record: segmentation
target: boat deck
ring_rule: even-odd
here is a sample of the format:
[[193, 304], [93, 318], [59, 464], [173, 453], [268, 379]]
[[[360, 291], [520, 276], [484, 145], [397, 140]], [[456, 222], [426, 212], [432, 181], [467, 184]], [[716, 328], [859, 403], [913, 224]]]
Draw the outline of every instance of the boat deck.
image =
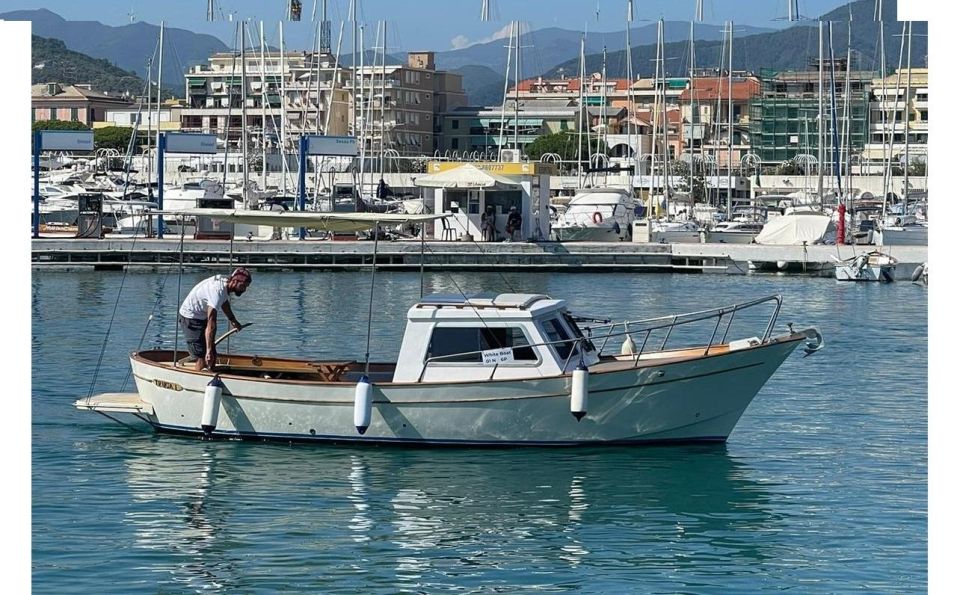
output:
[[122, 413], [141, 413], [150, 415], [154, 413], [153, 406], [142, 401], [138, 393], [105, 393], [80, 399], [74, 403], [75, 407], [82, 410]]

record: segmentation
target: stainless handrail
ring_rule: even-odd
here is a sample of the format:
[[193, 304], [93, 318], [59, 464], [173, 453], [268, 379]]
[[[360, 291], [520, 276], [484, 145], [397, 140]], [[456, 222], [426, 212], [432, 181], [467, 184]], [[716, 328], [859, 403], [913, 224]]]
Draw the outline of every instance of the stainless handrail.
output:
[[[530, 348], [563, 344], [571, 344], [571, 349], [562, 367], [565, 371], [578, 348], [582, 353], [587, 337], [593, 337], [594, 331], [608, 329], [597, 352], [601, 354], [610, 338], [630, 335], [641, 332], [646, 333], [636, 356], [637, 364], [652, 334], [655, 330], [668, 329], [658, 351], [663, 351], [674, 327], [710, 319], [718, 318], [712, 335], [705, 349], [705, 356], [714, 344], [714, 340], [724, 317], [730, 315], [720, 344], [725, 343], [736, 312], [773, 301], [776, 305], [764, 331], [761, 342], [766, 343], [771, 336], [782, 306], [782, 295], [775, 294], [738, 304], [683, 314], [671, 315], [634, 321], [615, 322], [581, 328], [588, 334], [584, 337], [528, 344], [519, 346]], [[425, 359], [417, 382], [422, 380], [428, 366], [433, 363], [457, 357], [483, 354], [484, 349], [467, 352], [430, 357]], [[620, 332], [614, 332], [615, 327], [622, 325], [628, 330]], [[644, 325], [643, 328], [631, 330], [630, 326]], [[491, 374], [490, 379], [500, 364], [496, 364]]]

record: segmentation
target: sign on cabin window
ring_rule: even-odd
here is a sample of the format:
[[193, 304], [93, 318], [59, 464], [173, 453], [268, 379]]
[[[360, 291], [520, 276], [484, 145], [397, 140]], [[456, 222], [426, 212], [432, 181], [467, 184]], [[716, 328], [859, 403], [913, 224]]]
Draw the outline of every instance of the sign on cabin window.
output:
[[[441, 363], [478, 363], [491, 364], [504, 363], [508, 361], [533, 362], [537, 361], [537, 357], [521, 327], [495, 328], [461, 327], [438, 327], [433, 330], [426, 356], [430, 361]], [[505, 350], [512, 350], [512, 358], [506, 359]]]

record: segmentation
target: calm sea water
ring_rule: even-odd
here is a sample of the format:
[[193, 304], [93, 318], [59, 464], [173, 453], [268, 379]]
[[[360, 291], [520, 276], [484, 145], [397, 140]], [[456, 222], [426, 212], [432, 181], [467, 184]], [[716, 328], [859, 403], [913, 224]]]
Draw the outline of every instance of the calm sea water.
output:
[[[431, 274], [426, 277], [426, 292], [525, 291], [567, 298], [576, 312], [627, 319], [700, 309], [777, 293], [786, 298], [778, 330], [788, 322], [819, 325], [828, 346], [813, 357], [791, 356], [750, 406], [725, 446], [570, 449], [418, 449], [207, 442], [140, 432], [72, 407], [72, 401], [91, 392], [131, 390], [126, 353], [140, 345], [172, 345], [178, 284], [175, 272], [106, 273], [33, 271], [32, 569], [35, 592], [157, 593], [294, 591], [383, 593], [512, 592], [706, 593], [788, 590], [798, 593], [924, 592], [927, 585], [927, 291], [911, 284], [865, 285], [795, 277], [597, 274]], [[233, 339], [232, 349], [267, 354], [301, 354], [312, 358], [363, 357], [370, 281], [368, 273], [262, 273], [234, 307], [241, 321], [256, 323]], [[377, 278], [372, 358], [394, 358], [403, 332], [403, 314], [421, 291], [417, 274], [381, 273]], [[178, 290], [184, 293], [205, 274], [190, 273]]]

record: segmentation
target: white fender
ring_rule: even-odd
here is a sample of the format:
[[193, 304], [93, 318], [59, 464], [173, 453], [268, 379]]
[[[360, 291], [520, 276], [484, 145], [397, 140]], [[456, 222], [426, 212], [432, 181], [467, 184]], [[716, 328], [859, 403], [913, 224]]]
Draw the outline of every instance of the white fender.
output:
[[201, 428], [205, 435], [209, 436], [216, 428], [223, 388], [223, 384], [218, 376], [214, 376], [205, 389], [201, 421]]
[[[636, 347], [634, 342], [631, 336], [627, 334], [623, 343], [621, 346], [621, 355], [634, 355], [636, 352]], [[629, 329], [627, 323], [625, 323], [625, 332], [629, 333]]]
[[587, 411], [588, 397], [588, 384], [589, 372], [582, 362], [573, 372], [572, 377], [572, 382], [570, 406], [571, 412], [578, 422], [584, 417]]
[[365, 433], [370, 424], [372, 408], [372, 386], [368, 377], [364, 375], [360, 379], [356, 385], [354, 407], [354, 424], [357, 430], [361, 435]]

